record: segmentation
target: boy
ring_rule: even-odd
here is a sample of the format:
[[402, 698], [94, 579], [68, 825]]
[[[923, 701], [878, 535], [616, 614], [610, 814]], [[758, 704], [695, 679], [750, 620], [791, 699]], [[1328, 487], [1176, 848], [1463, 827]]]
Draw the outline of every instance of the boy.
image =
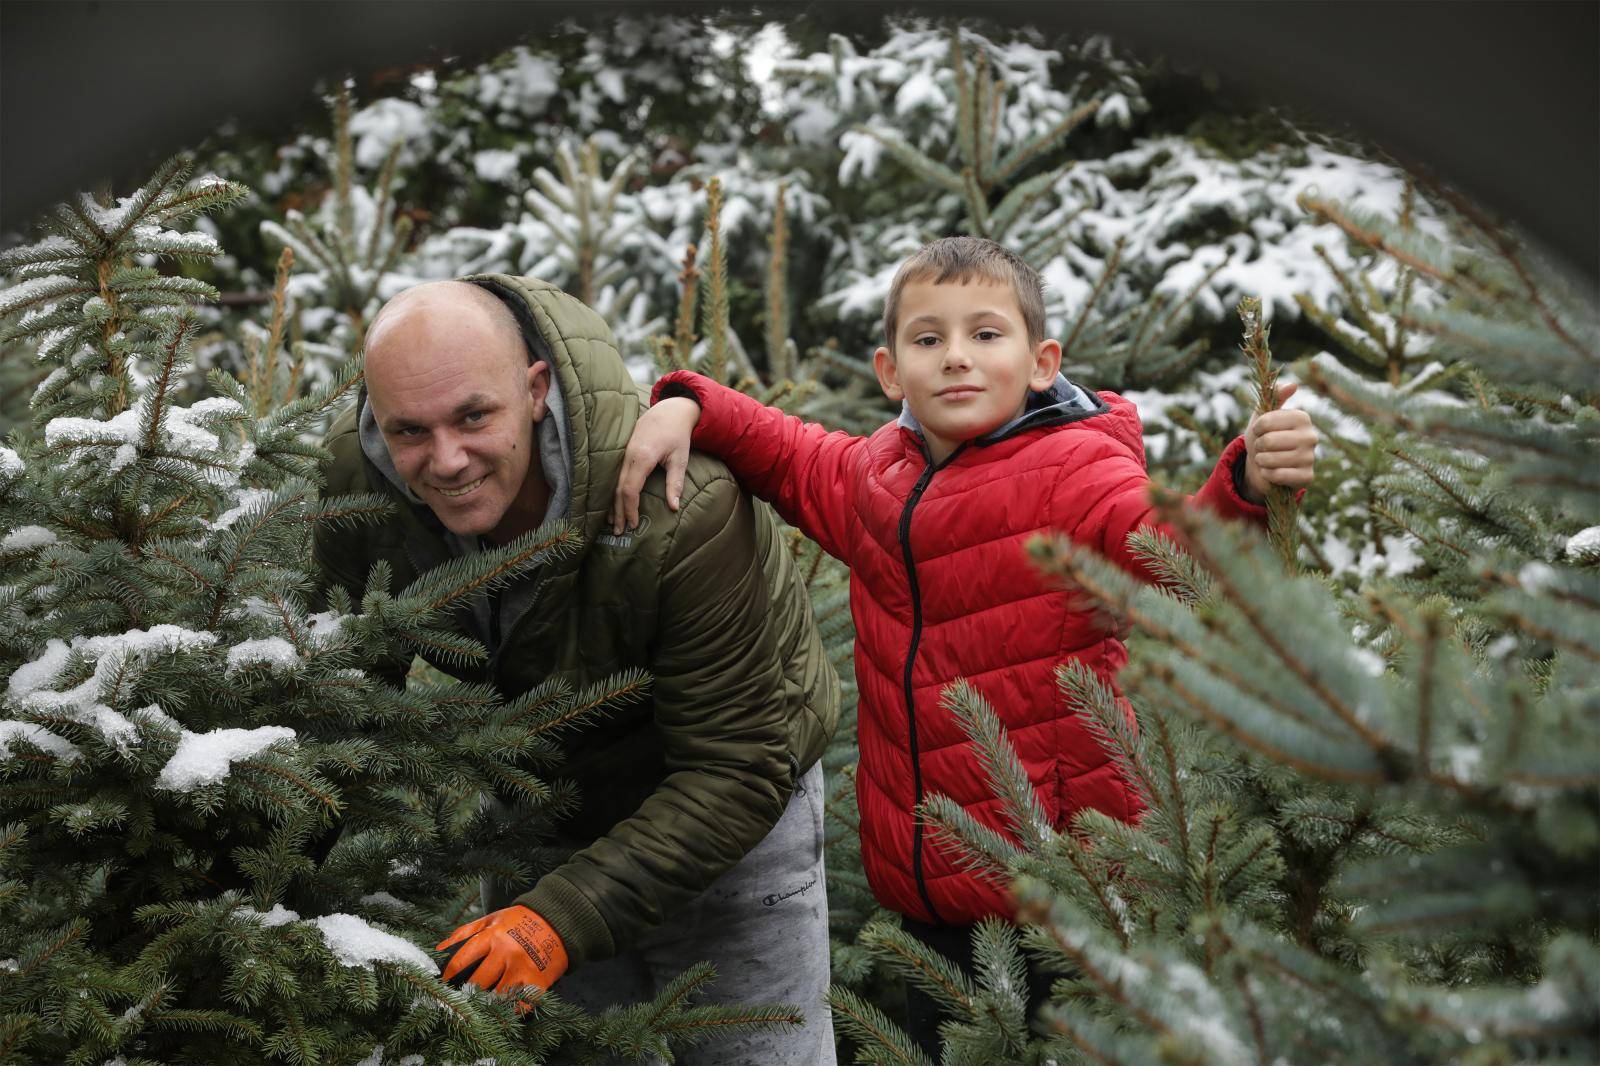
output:
[[[883, 313], [886, 342], [872, 357], [884, 393], [904, 406], [899, 419], [864, 439], [827, 432], [687, 371], [669, 374], [656, 383], [652, 407], [634, 428], [614, 502], [614, 529], [634, 523], [643, 479], [664, 462], [668, 505], [675, 505], [690, 445], [721, 458], [744, 487], [850, 567], [859, 692], [857, 784], [864, 870], [879, 902], [905, 916], [907, 928], [947, 954], [967, 954], [965, 929], [984, 916], [1013, 914], [1003, 889], [964, 870], [927, 840], [914, 808], [929, 792], [948, 794], [980, 822], [1004, 833], [999, 811], [960, 725], [938, 703], [942, 687], [964, 677], [991, 702], [1057, 829], [1087, 806], [1130, 821], [1138, 812], [1134, 795], [1105, 752], [1057, 694], [1053, 670], [1068, 657], [1082, 660], [1111, 684], [1128, 655], [1121, 640], [1027, 563], [1022, 544], [1036, 534], [1059, 530], [1148, 579], [1126, 545], [1128, 533], [1153, 522], [1139, 419], [1132, 404], [1111, 393], [1089, 393], [1060, 376], [1061, 345], [1045, 336], [1039, 275], [991, 240], [957, 236], [933, 242], [901, 265]], [[1191, 504], [1264, 523], [1266, 487], [1309, 485], [1317, 436], [1306, 412], [1278, 410], [1258, 417], [1227, 449]], [[911, 1034], [933, 1050], [937, 1017], [927, 1004], [911, 996]]]

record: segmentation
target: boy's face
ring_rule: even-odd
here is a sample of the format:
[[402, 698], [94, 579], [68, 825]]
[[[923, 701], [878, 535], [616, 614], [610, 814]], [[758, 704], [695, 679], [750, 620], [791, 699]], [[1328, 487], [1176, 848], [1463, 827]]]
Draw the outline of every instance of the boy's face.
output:
[[1051, 338], [1030, 346], [1014, 290], [1007, 284], [975, 279], [960, 283], [909, 282], [902, 292], [893, 353], [881, 346], [874, 354], [874, 366], [885, 394], [893, 401], [903, 400], [920, 423], [934, 461], [941, 461], [962, 443], [996, 430], [1023, 412], [1029, 390], [1042, 391], [1052, 385], [1060, 365], [1060, 344]]

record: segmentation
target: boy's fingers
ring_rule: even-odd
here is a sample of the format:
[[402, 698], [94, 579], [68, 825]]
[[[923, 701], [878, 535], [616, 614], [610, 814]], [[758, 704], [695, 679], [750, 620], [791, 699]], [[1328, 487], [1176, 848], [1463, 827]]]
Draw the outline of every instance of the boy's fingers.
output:
[[637, 516], [637, 502], [645, 476], [651, 468], [644, 457], [630, 448], [626, 455], [614, 498], [613, 509], [613, 533], [619, 535], [630, 526]]
[[1314, 433], [1296, 429], [1271, 430], [1257, 434], [1255, 451], [1258, 453], [1266, 451], [1287, 451], [1303, 449], [1314, 449], [1317, 439]]
[[680, 452], [676, 452], [668, 457], [666, 464], [667, 473], [666, 482], [668, 505], [674, 512], [679, 509], [686, 472], [687, 455]]
[[1280, 405], [1295, 393], [1299, 386], [1299, 382], [1288, 382], [1286, 383], [1278, 383], [1275, 387], [1276, 397], [1277, 401]]
[[1313, 425], [1308, 413], [1298, 409], [1291, 410], [1278, 410], [1259, 414], [1252, 420], [1251, 427], [1257, 435], [1284, 430], [1311, 429]]

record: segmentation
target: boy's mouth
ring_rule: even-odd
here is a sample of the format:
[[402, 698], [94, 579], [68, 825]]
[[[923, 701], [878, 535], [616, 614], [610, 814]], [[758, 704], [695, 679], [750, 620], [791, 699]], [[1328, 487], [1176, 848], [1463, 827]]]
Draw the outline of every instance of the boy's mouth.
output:
[[967, 384], [949, 386], [934, 393], [936, 398], [955, 398], [961, 396], [974, 394], [982, 391], [980, 386]]

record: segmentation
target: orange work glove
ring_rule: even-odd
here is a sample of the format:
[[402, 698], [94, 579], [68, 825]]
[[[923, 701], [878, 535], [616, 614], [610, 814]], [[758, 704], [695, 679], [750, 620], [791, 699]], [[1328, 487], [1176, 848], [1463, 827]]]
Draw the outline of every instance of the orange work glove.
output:
[[469, 981], [487, 990], [503, 993], [517, 986], [533, 986], [541, 992], [549, 989], [567, 970], [568, 958], [563, 942], [555, 931], [535, 912], [521, 905], [512, 905], [458, 928], [434, 949], [442, 951], [454, 945], [460, 945], [448, 961], [441, 977], [448, 982]]

